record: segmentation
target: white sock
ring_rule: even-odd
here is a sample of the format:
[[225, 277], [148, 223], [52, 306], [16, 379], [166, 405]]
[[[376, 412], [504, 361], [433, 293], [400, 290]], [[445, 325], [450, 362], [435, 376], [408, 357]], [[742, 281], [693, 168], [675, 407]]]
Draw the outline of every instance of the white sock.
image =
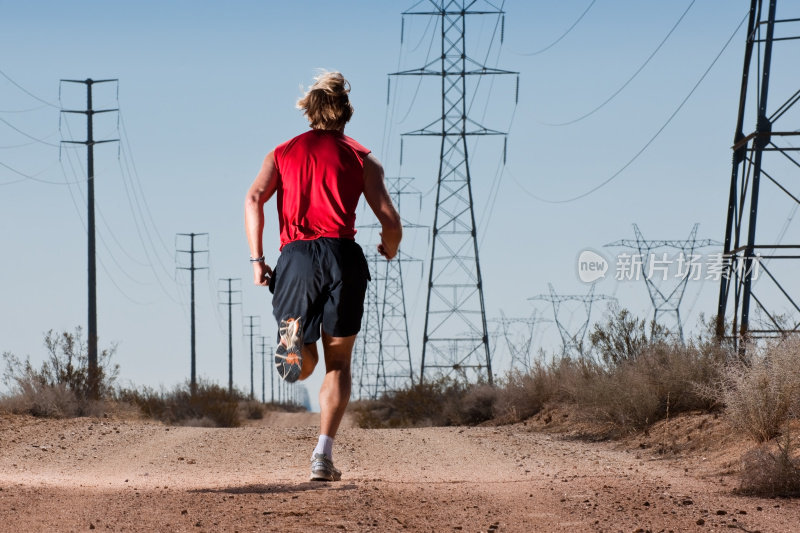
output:
[[332, 460], [332, 450], [334, 439], [326, 435], [320, 435], [318, 442], [313, 452], [312, 457], [313, 459], [313, 454], [323, 454]]

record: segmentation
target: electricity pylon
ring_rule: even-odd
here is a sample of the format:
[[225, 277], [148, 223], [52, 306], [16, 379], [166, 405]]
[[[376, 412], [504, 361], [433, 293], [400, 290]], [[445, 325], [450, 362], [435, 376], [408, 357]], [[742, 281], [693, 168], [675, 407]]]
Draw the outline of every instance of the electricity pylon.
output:
[[376, 252], [367, 252], [366, 257], [371, 279], [367, 285], [361, 329], [354, 352], [354, 358], [358, 363], [358, 399], [374, 399], [378, 396], [379, 384], [379, 378], [382, 374], [381, 363], [379, 356], [380, 348], [381, 324], [379, 302], [379, 289], [381, 278], [378, 274], [378, 261], [384, 259]]
[[[393, 260], [384, 262], [385, 269], [380, 306], [380, 321], [379, 370], [382, 374], [378, 376], [378, 394], [403, 389], [414, 384], [414, 374], [410, 346], [404, 287], [403, 266], [409, 263], [421, 261], [400, 251]], [[387, 188], [394, 204], [400, 213], [404, 232], [425, 227], [410, 222], [402, 217], [403, 209], [402, 204], [403, 197], [411, 195], [421, 197], [420, 192], [410, 186], [414, 178], [406, 177], [391, 177], [386, 179]]]
[[533, 338], [536, 325], [545, 322], [549, 321], [537, 316], [536, 310], [528, 317], [506, 317], [503, 311], [500, 310], [501, 318], [492, 320], [498, 327], [498, 337], [502, 332], [510, 357], [510, 370], [521, 369], [524, 371], [529, 371], [531, 367], [531, 361], [530, 354], [533, 343]]
[[441, 54], [420, 68], [393, 73], [389, 76], [433, 76], [441, 78], [441, 115], [424, 128], [402, 134], [406, 136], [438, 136], [441, 140], [433, 234], [429, 270], [423, 345], [421, 358], [420, 383], [430, 376], [456, 374], [472, 380], [485, 379], [491, 384], [493, 380], [473, 200], [467, 143], [468, 136], [506, 135], [506, 133], [484, 127], [469, 116], [467, 101], [471, 93], [467, 91], [467, 79], [476, 76], [519, 74], [515, 72], [488, 67], [467, 55], [465, 35], [467, 17], [474, 15], [492, 15], [503, 17], [505, 13], [486, 0], [431, 0], [418, 10], [405, 11], [402, 16], [421, 15], [437, 18], [441, 39]]
[[[654, 310], [653, 321], [662, 325], [674, 333], [683, 341], [682, 320], [680, 314], [680, 306], [689, 280], [700, 280], [702, 265], [699, 255], [694, 252], [700, 248], [722, 245], [717, 241], [706, 239], [697, 240], [696, 236], [699, 224], [694, 224], [687, 240], [645, 240], [637, 224], [633, 224], [635, 240], [624, 239], [604, 245], [608, 247], [623, 247], [637, 250], [637, 255], [630, 258], [642, 272], [631, 272], [644, 279]], [[659, 259], [654, 250], [672, 249], [678, 251], [677, 257], [673, 258], [663, 251]], [[658, 320], [665, 315], [672, 318], [673, 327]], [[674, 262], [678, 271], [670, 275], [668, 266]], [[674, 283], [665, 283], [669, 279]], [[660, 274], [661, 280], [657, 279]]]
[[[546, 301], [552, 304], [555, 322], [562, 340], [562, 355], [574, 355], [582, 356], [585, 352], [583, 343], [590, 322], [592, 305], [597, 301], [604, 300], [617, 301], [613, 297], [605, 295], [596, 295], [594, 282], [586, 295], [567, 295], [557, 294], [552, 284], [548, 283], [549, 294], [541, 294], [527, 299]], [[581, 302], [585, 309], [585, 319], [578, 328], [570, 327], [559, 318], [561, 307], [566, 302]]]
[[[780, 19], [776, 16], [777, 0], [751, 0], [738, 113], [733, 145], [733, 159], [724, 245], [724, 273], [721, 279], [717, 314], [716, 333], [719, 339], [730, 336], [736, 346], [743, 349], [748, 338], [779, 335], [800, 331], [800, 301], [796, 293], [797, 260], [800, 256], [800, 243], [786, 244], [781, 242], [800, 203], [800, 191], [797, 187], [800, 165], [796, 152], [800, 149], [788, 142], [792, 137], [800, 135], [796, 105], [800, 99], [795, 75], [798, 46], [797, 13]], [[790, 208], [789, 219], [775, 240], [765, 239], [763, 227], [757, 239], [756, 224], [765, 214], [758, 209], [760, 200], [768, 203], [768, 215], [775, 212], [782, 205]], [[768, 103], [772, 76], [789, 76], [790, 87], [777, 87], [782, 92], [777, 105]], [[750, 326], [751, 305], [767, 317], [766, 325]], [[750, 91], [754, 92], [755, 116], [747, 111], [747, 96]], [[744, 128], [745, 118], [755, 121], [755, 129], [747, 135]], [[763, 272], [763, 282], [755, 293], [756, 273]], [[725, 331], [725, 319], [731, 319], [731, 330]], [[773, 48], [781, 51], [773, 57]], [[771, 260], [781, 260], [774, 267]]]

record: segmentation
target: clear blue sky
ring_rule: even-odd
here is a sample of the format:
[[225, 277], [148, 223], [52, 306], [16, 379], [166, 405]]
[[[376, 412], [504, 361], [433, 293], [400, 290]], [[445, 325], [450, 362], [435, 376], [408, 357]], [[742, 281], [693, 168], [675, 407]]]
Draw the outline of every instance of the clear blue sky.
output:
[[[227, 384], [227, 318], [217, 299], [218, 277], [242, 277], [243, 305], [234, 314], [235, 384], [249, 390], [249, 355], [242, 338], [242, 314], [260, 315], [269, 345], [275, 334], [267, 292], [252, 285], [242, 214], [243, 197], [266, 152], [308, 126], [293, 104], [318, 67], [342, 71], [351, 83], [356, 113], [346, 132], [372, 149], [384, 163], [388, 175], [413, 176], [423, 197], [405, 202], [403, 217], [423, 225], [432, 222], [439, 139], [406, 140], [402, 168], [399, 163], [399, 134], [429, 124], [439, 112], [438, 82], [406, 78], [395, 84], [387, 107], [387, 72], [421, 66], [429, 52], [432, 28], [425, 17], [406, 18], [404, 44], [400, 43], [401, 12], [414, 2], [231, 1], [111, 2], [0, 1], [0, 69], [26, 90], [58, 107], [60, 78], [119, 78], [119, 84], [95, 88], [95, 107], [120, 107], [120, 126], [114, 114], [97, 119], [96, 137], [123, 137], [121, 151], [114, 143], [95, 148], [98, 221], [98, 300], [100, 345], [117, 344], [122, 383], [169, 387], [189, 377], [188, 272], [176, 272], [175, 233], [209, 232], [210, 270], [198, 272], [198, 374], [213, 381]], [[596, 1], [570, 32], [543, 53], [530, 55], [557, 41], [588, 7], [590, 1], [528, 2], [506, 1], [505, 42], [491, 41], [497, 20], [483, 16], [470, 20], [470, 54], [489, 65], [520, 72], [520, 103], [514, 107], [514, 78], [482, 82], [472, 111], [487, 127], [509, 131], [507, 167], [499, 174], [503, 141], [487, 138], [470, 147], [488, 318], [552, 312], [526, 298], [545, 292], [550, 281], [560, 293], [586, 293], [574, 267], [579, 252], [589, 247], [614, 258], [605, 243], [633, 236], [631, 224], [637, 222], [647, 239], [681, 239], [699, 222], [699, 237], [722, 240], [744, 43], [744, 25], [676, 116], [645, 151], [609, 184], [577, 201], [557, 205], [533, 198], [564, 199], [588, 191], [621, 169], [668, 120], [714, 60], [749, 8], [746, 0]], [[86, 255], [84, 187], [83, 178], [84, 148], [57, 148], [59, 140], [86, 135], [82, 116], [59, 121], [59, 108], [43, 104], [0, 77], [0, 163], [54, 184], [28, 180], [0, 166], [0, 196], [3, 297], [0, 306], [0, 350], [43, 359], [42, 333], [86, 324]], [[406, 282], [413, 354], [418, 359], [424, 310], [423, 269], [411, 265]], [[643, 282], [616, 282], [612, 271], [597, 287], [641, 316], [652, 312]], [[715, 313], [717, 283], [690, 282], [682, 309], [689, 330], [700, 312]], [[609, 99], [641, 66], [691, 4], [682, 21], [646, 67], [616, 97], [592, 115], [569, 126], [550, 126], [582, 116]], [[410, 255], [427, 259], [429, 240], [424, 231], [408, 232], [402, 249]], [[269, 260], [275, 261], [278, 243], [273, 204], [269, 204], [265, 244]], [[60, 94], [64, 108], [85, 106], [83, 86], [63, 85]], [[779, 232], [789, 208], [778, 205], [764, 225], [765, 236]], [[558, 347], [555, 328], [545, 323], [536, 337], [547, 351]], [[772, 86], [777, 95], [797, 88], [780, 79]], [[498, 349], [495, 368], [508, 369], [507, 355]], [[375, 244], [367, 230], [357, 236], [363, 246]], [[312, 400], [316, 405], [317, 377], [309, 383]]]

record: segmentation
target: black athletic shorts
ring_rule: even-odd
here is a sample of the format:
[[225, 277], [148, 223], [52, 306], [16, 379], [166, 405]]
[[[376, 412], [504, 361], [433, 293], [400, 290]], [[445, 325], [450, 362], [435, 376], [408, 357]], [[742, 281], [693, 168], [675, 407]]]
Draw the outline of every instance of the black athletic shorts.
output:
[[300, 317], [304, 344], [314, 343], [321, 337], [320, 326], [329, 335], [336, 337], [345, 337], [357, 334], [360, 329], [364, 306], [364, 300], [367, 284], [370, 279], [369, 269], [361, 247], [352, 239], [320, 238], [315, 240], [295, 241], [285, 245], [275, 266], [269, 289], [273, 294], [273, 314], [278, 323], [282, 320]]

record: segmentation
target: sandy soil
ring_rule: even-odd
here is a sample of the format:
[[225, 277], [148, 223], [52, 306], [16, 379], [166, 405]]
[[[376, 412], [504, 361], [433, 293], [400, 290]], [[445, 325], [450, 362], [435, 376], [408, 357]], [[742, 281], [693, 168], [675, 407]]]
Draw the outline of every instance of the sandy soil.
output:
[[0, 416], [0, 531], [8, 531], [372, 531], [728, 531], [800, 531], [800, 500], [735, 496], [737, 460], [745, 448], [709, 416], [684, 417], [622, 442], [591, 442], [571, 438], [568, 414], [550, 413], [524, 424], [496, 427], [365, 430], [346, 424], [336, 442], [334, 461], [345, 474], [339, 483], [308, 483], [309, 457], [315, 442], [317, 414], [271, 414], [253, 426], [231, 429], [172, 427], [145, 421], [110, 418], [43, 420], [17, 416]]

